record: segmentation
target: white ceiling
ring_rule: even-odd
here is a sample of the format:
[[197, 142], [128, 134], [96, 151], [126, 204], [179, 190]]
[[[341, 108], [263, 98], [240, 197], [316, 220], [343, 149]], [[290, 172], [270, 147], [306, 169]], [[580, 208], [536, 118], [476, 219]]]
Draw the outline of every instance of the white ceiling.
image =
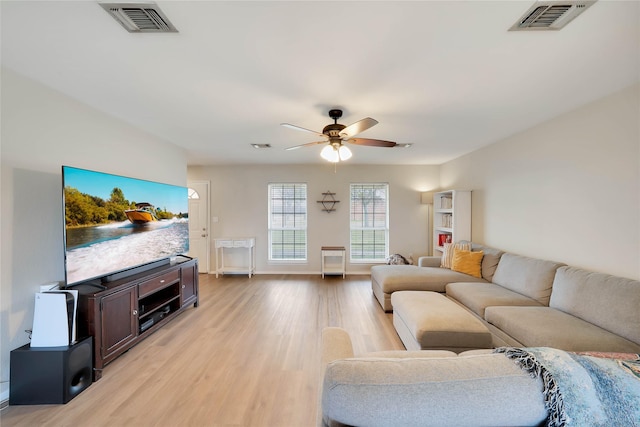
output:
[[[286, 152], [284, 148], [315, 140], [319, 137], [279, 126], [283, 121], [317, 131], [332, 122], [326, 112], [336, 106], [346, 111], [340, 122], [346, 125], [369, 116], [380, 122], [360, 136], [414, 144], [410, 149], [352, 146], [352, 164], [440, 164], [640, 81], [640, 2], [600, 0], [560, 31], [507, 31], [534, 1], [379, 1], [375, 2], [299, 1], [157, 1], [158, 5], [180, 32], [165, 34], [129, 34], [94, 1], [0, 1], [2, 65], [186, 149], [190, 164], [320, 163], [320, 145]], [[251, 143], [272, 144], [272, 149], [259, 150], [250, 147]]]

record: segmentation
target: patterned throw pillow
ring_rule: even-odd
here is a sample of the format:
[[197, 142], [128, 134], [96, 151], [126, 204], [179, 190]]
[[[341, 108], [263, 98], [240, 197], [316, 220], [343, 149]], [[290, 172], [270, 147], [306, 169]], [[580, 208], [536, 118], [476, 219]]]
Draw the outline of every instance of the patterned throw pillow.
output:
[[443, 252], [441, 262], [441, 267], [451, 269], [452, 262], [455, 248], [462, 250], [471, 251], [471, 243], [458, 243], [454, 244], [450, 243], [445, 243], [443, 247]]

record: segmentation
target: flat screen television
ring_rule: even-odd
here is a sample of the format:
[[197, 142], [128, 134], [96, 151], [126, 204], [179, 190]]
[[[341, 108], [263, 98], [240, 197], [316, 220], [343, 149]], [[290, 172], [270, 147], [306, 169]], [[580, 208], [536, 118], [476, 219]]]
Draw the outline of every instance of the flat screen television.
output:
[[188, 188], [66, 166], [62, 166], [64, 221], [65, 280], [68, 287], [82, 283], [99, 283], [122, 277], [169, 261], [173, 257], [186, 254], [189, 249], [188, 208]]

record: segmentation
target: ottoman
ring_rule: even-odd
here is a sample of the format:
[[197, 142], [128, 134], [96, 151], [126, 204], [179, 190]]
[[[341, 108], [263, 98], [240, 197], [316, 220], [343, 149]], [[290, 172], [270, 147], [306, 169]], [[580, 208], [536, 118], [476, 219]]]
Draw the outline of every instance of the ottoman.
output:
[[477, 318], [465, 309], [442, 294], [436, 292], [420, 291], [397, 291], [390, 296], [393, 307], [393, 323], [396, 330], [407, 350], [437, 349], [453, 351], [457, 353], [473, 349], [492, 348], [492, 335], [485, 325]]

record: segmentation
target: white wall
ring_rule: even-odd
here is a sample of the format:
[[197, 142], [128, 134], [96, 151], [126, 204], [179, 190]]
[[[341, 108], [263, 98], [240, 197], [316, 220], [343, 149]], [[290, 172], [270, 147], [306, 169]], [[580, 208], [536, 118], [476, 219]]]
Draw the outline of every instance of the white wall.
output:
[[[217, 217], [219, 221], [211, 224], [211, 238], [256, 236], [256, 271], [264, 273], [277, 272], [320, 273], [320, 246], [349, 246], [349, 183], [363, 182], [388, 183], [390, 196], [390, 253], [412, 254], [416, 262], [418, 256], [427, 254], [427, 205], [420, 205], [420, 192], [436, 189], [439, 177], [439, 166], [373, 166], [351, 165], [347, 162], [338, 165], [335, 174], [333, 165], [329, 164], [290, 166], [241, 165], [235, 166], [192, 166], [188, 168], [189, 180], [207, 180], [211, 182], [211, 217]], [[268, 262], [268, 194], [267, 185], [271, 182], [297, 182], [308, 183], [308, 262], [301, 264], [281, 264]], [[336, 205], [336, 212], [324, 213], [318, 200], [322, 200], [322, 192], [336, 192], [335, 198], [341, 202]], [[347, 272], [369, 273], [370, 264], [347, 264]], [[215, 269], [215, 254], [212, 252], [211, 269]]]
[[42, 283], [64, 280], [63, 259], [63, 222], [61, 196], [61, 165], [67, 165], [186, 186], [186, 156], [182, 149], [136, 129], [121, 121], [105, 115], [61, 94], [3, 68], [1, 76], [1, 206], [0, 337], [0, 400], [8, 399], [9, 355], [11, 350], [27, 343], [29, 338], [25, 330], [32, 328], [34, 296]]
[[473, 240], [519, 254], [549, 259], [588, 269], [640, 280], [640, 86], [636, 85], [443, 165], [441, 169], [441, 187], [446, 188], [467, 188], [473, 190]]

